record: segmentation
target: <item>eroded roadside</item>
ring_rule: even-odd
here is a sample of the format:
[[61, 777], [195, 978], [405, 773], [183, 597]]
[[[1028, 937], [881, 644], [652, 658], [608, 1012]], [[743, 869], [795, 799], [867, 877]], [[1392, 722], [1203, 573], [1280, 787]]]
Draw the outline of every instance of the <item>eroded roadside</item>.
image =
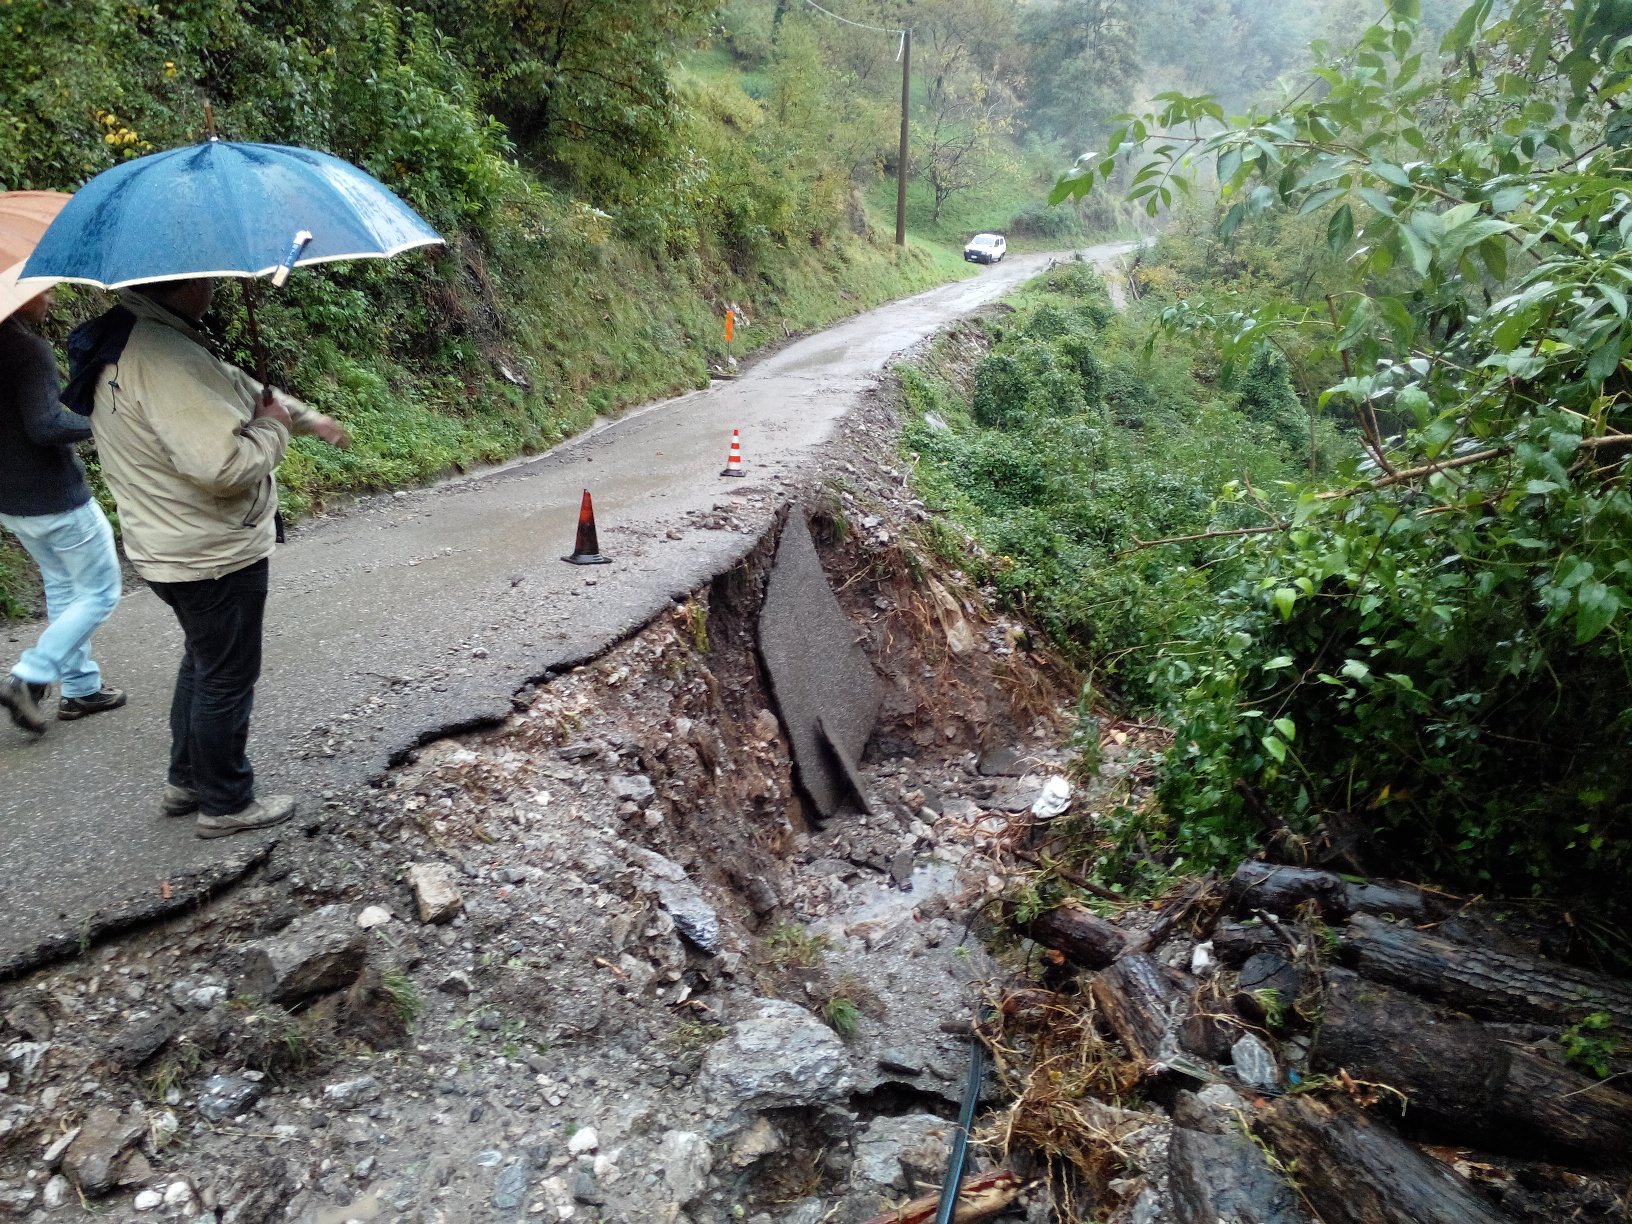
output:
[[[911, 538], [927, 515], [891, 455], [897, 426], [886, 394], [847, 417], [826, 470], [805, 474], [783, 512], [808, 514], [830, 579], [885, 684], [884, 711], [862, 774], [877, 813], [812, 827], [793, 781], [788, 744], [754, 649], [754, 623], [775, 538], [768, 531], [744, 563], [671, 607], [604, 656], [525, 691], [502, 726], [424, 745], [374, 787], [332, 791], [308, 836], [283, 841], [227, 896], [0, 989], [0, 1216], [45, 1221], [85, 1215], [321, 1224], [351, 1220], [863, 1220], [939, 1180], [966, 1071], [968, 1022], [1004, 973], [986, 950], [978, 912], [999, 884], [986, 857], [1066, 760], [1063, 715], [1075, 693], [1067, 674]], [[738, 530], [764, 511], [722, 497], [707, 514]]]

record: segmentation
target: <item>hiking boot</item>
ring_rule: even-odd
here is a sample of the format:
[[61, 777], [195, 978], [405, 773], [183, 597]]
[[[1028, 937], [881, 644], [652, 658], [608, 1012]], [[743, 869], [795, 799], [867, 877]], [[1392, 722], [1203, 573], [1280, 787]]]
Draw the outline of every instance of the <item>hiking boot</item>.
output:
[[253, 800], [237, 813], [215, 816], [200, 814], [196, 821], [196, 836], [206, 839], [227, 836], [240, 832], [261, 829], [276, 825], [288, 819], [296, 812], [295, 798], [287, 795], [274, 795], [263, 800]]
[[127, 699], [124, 691], [104, 685], [96, 693], [75, 697], [63, 697], [59, 702], [57, 718], [64, 721], [71, 721], [91, 715], [116, 709], [125, 705]]
[[46, 718], [40, 708], [40, 703], [45, 697], [47, 686], [26, 682], [14, 675], [7, 675], [0, 683], [0, 705], [6, 709], [15, 725], [36, 735], [43, 734], [46, 728]]
[[179, 817], [189, 815], [197, 810], [200, 802], [197, 793], [190, 789], [166, 783], [160, 806], [161, 814], [167, 817]]

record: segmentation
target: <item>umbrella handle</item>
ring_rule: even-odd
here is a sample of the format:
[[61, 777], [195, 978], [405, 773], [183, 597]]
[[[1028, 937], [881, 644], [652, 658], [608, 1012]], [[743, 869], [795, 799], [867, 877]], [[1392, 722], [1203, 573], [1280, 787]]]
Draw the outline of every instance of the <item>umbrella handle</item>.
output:
[[248, 279], [241, 280], [248, 323], [250, 341], [255, 367], [255, 376], [262, 384], [263, 397], [269, 397], [271, 392], [267, 369], [266, 355], [259, 331], [252, 286], [252, 282]]

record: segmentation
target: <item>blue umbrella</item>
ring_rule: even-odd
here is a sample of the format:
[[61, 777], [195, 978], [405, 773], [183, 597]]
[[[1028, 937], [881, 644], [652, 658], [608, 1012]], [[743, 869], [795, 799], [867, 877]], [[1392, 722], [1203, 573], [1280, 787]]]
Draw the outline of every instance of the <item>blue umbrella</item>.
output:
[[344, 259], [389, 257], [413, 248], [442, 242], [435, 230], [379, 182], [350, 164], [321, 152], [286, 146], [211, 140], [131, 160], [100, 174], [75, 193], [44, 234], [23, 269], [23, 276], [42, 276], [111, 289], [184, 277], [272, 277], [280, 283], [290, 267]]

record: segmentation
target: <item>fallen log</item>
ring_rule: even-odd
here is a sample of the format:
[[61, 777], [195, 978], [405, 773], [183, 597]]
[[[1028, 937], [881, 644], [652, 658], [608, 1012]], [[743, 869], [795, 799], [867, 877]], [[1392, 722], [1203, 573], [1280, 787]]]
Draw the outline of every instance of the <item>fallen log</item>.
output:
[[1160, 1061], [1172, 1046], [1180, 992], [1169, 978], [1165, 969], [1142, 952], [1124, 956], [1092, 979], [1090, 993], [1098, 1013], [1131, 1055], [1147, 1062]]
[[1300, 1191], [1324, 1224], [1508, 1224], [1508, 1219], [1488, 1205], [1453, 1172], [1408, 1144], [1383, 1123], [1341, 1098], [1318, 1100], [1304, 1094], [1282, 1097], [1259, 1112], [1252, 1129], [1271, 1146], [1284, 1167], [1294, 1169]]
[[1110, 965], [1129, 948], [1129, 937], [1122, 929], [1075, 903], [1069, 902], [1040, 914], [1022, 928], [1025, 934], [1038, 943], [1061, 952], [1074, 963], [1089, 969], [1102, 969]]
[[[965, 1180], [960, 1190], [952, 1219], [954, 1224], [973, 1224], [990, 1219], [1006, 1210], [1019, 1196], [1023, 1187], [1019, 1178], [1010, 1171], [999, 1170]], [[910, 1202], [900, 1207], [872, 1217], [864, 1224], [931, 1224], [938, 1208], [940, 1195], [936, 1193]]]
[[1295, 915], [1302, 906], [1312, 901], [1326, 918], [1347, 917], [1347, 883], [1334, 873], [1305, 868], [1247, 860], [1239, 865], [1229, 884], [1227, 899], [1234, 913], [1249, 914], [1256, 910], [1265, 910], [1287, 917]]
[[1233, 1001], [1235, 1008], [1241, 1015], [1273, 1029], [1281, 1028], [1293, 1017], [1294, 1009], [1304, 989], [1305, 974], [1285, 956], [1274, 951], [1255, 953], [1240, 969]]
[[1607, 1013], [1616, 1027], [1632, 1033], [1632, 985], [1589, 970], [1489, 948], [1454, 944], [1425, 932], [1358, 914], [1348, 924], [1343, 942], [1346, 958], [1364, 975], [1481, 1017], [1571, 1024], [1592, 1013]]
[[1244, 914], [1263, 909], [1287, 917], [1295, 915], [1303, 904], [1313, 901], [1328, 921], [1341, 921], [1356, 913], [1391, 914], [1414, 921], [1427, 921], [1443, 912], [1444, 907], [1435, 897], [1409, 885], [1388, 882], [1355, 884], [1332, 872], [1249, 860], [1241, 862], [1230, 882], [1227, 899], [1234, 912]]
[[1325, 1006], [1313, 1054], [1317, 1069], [1346, 1072], [1356, 1079], [1385, 1083], [1408, 1097], [1402, 1124], [1413, 1133], [1453, 1143], [1472, 1143], [1491, 1151], [1527, 1157], [1539, 1152], [1591, 1166], [1623, 1164], [1632, 1158], [1632, 1097], [1549, 1061], [1519, 1045], [1497, 1039], [1487, 1026], [1424, 1003], [1409, 994], [1370, 982], [1342, 969], [1328, 972]]
[[1263, 921], [1245, 923], [1223, 920], [1214, 927], [1211, 937], [1216, 958], [1227, 967], [1238, 968], [1254, 955], [1266, 952], [1289, 953], [1295, 944], [1303, 941], [1305, 933], [1302, 927], [1294, 924], [1281, 924], [1280, 928]]
[[1245, 1224], [1315, 1224], [1296, 1189], [1270, 1167], [1262, 1149], [1243, 1133], [1211, 1134], [1176, 1126], [1169, 1145], [1169, 1194], [1176, 1224], [1216, 1224], [1220, 1221], [1239, 1221]]

